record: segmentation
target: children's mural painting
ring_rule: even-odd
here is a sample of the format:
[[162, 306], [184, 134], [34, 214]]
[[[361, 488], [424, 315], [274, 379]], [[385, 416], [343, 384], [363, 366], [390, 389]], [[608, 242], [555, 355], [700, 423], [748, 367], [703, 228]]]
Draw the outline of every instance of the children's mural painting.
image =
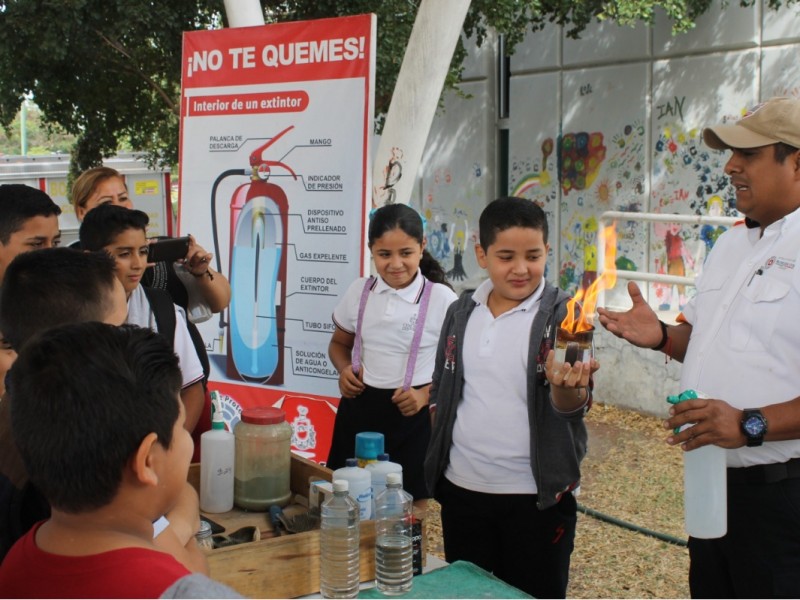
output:
[[[551, 248], [546, 277], [572, 294], [598, 277], [597, 241], [606, 211], [738, 218], [734, 194], [724, 170], [729, 154], [709, 149], [702, 141], [702, 126], [739, 119], [756, 102], [775, 96], [799, 96], [796, 33], [790, 26], [800, 15], [796, 7], [772, 11], [762, 6], [763, 14], [751, 9], [710, 9], [691, 33], [673, 36], [668, 22], [658, 18], [654, 27], [617, 28], [594, 23], [576, 40], [568, 39], [561, 28], [552, 25], [527, 36], [509, 57], [507, 88], [496, 68], [505, 57], [482, 48], [467, 68], [468, 77], [459, 94], [446, 94], [429, 136], [417, 196], [412, 198], [428, 217], [429, 246], [451, 275], [451, 282], [459, 289], [475, 287], [483, 277], [473, 258], [477, 215], [486, 202], [502, 194], [521, 196], [541, 206], [549, 219]], [[617, 219], [617, 269], [693, 278], [701, 272], [708, 253], [726, 227], [716, 224], [659, 223]], [[673, 312], [681, 310], [694, 293], [693, 285], [640, 284], [652, 308]], [[626, 306], [629, 302], [623, 279], [604, 294], [607, 306]], [[758, 78], [742, 75], [757, 72]], [[504, 173], [492, 171], [496, 164]]]
[[[509, 193], [535, 202], [545, 210], [552, 230], [560, 222], [559, 236], [550, 243], [560, 243], [560, 263], [556, 268], [552, 251], [548, 263], [548, 276], [571, 293], [589, 286], [597, 277], [597, 239], [604, 211], [672, 213], [683, 215], [736, 216], [735, 199], [723, 171], [726, 155], [703, 147], [699, 128], [686, 129], [680, 122], [664, 124], [652, 136], [655, 140], [649, 153], [645, 123], [637, 119], [616, 129], [572, 132], [545, 137], [525, 154], [511, 155], [509, 163]], [[475, 163], [464, 182], [442, 166], [434, 174], [423, 205], [428, 223], [428, 249], [447, 269], [449, 278], [455, 286], [469, 277], [464, 270], [464, 253], [471, 254], [476, 238], [476, 210], [482, 204], [481, 167]], [[705, 257], [725, 227], [715, 225], [651, 224], [629, 220], [617, 222], [617, 268], [629, 271], [641, 270], [690, 277], [700, 272]], [[691, 288], [654, 283], [651, 302], [661, 310], [680, 310], [691, 295]], [[461, 199], [453, 204], [447, 200], [458, 195]]]

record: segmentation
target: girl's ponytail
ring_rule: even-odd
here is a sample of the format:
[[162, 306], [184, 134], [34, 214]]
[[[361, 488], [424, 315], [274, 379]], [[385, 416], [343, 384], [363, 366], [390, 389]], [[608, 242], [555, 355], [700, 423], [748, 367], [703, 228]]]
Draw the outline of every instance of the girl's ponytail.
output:
[[447, 286], [452, 290], [452, 285], [446, 280], [446, 273], [440, 263], [425, 249], [423, 251], [419, 266], [422, 274], [429, 280], [435, 283], [439, 283]]

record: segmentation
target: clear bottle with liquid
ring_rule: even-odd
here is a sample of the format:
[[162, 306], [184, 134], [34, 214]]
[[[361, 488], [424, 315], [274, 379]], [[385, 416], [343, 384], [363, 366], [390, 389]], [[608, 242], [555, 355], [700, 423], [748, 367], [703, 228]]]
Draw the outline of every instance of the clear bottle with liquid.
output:
[[320, 553], [320, 592], [324, 598], [353, 598], [358, 595], [360, 579], [360, 564], [359, 505], [349, 494], [349, 486], [348, 481], [333, 479], [333, 495], [323, 503], [321, 510]]
[[[715, 539], [725, 535], [727, 531], [727, 483], [726, 450], [711, 444], [684, 453], [684, 488], [685, 530], [690, 536], [701, 539]], [[669, 396], [667, 401], [672, 404], [697, 398], [708, 398], [704, 393], [687, 390], [676, 396]], [[691, 426], [691, 424], [680, 428], [683, 430]]]
[[402, 476], [395, 472], [386, 474], [386, 489], [376, 498], [376, 514], [375, 569], [377, 590], [386, 595], [399, 595], [407, 592], [412, 588], [413, 576], [412, 520], [413, 497], [402, 489]]

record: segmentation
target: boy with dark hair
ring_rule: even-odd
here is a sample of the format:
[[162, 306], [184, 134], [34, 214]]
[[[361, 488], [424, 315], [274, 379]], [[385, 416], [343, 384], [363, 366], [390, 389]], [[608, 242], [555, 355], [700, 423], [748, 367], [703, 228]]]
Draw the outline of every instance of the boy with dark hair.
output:
[[[13, 260], [6, 271], [5, 284], [0, 292], [0, 327], [6, 328], [14, 349], [20, 349], [38, 333], [57, 326], [75, 322], [98, 321], [120, 326], [127, 318], [127, 306], [124, 288], [115, 274], [116, 262], [105, 252], [89, 253], [67, 248], [54, 248], [23, 253]], [[10, 411], [11, 399], [2, 399], [0, 403], [0, 562], [14, 542], [25, 533], [38, 521], [49, 516], [50, 508], [46, 501], [29, 481], [27, 472], [12, 438]], [[153, 525], [157, 545], [175, 556], [192, 570], [207, 571], [205, 559], [194, 546], [194, 534], [199, 523], [197, 493], [187, 484], [178, 508]]]
[[[586, 451], [587, 433], [582, 419], [591, 401], [591, 373], [600, 366], [595, 362], [558, 363], [552, 351], [556, 330], [567, 313], [567, 294], [543, 280], [548, 248], [546, 218], [541, 208], [526, 199], [501, 198], [488, 204], [479, 218], [480, 242], [475, 248], [479, 265], [488, 271], [489, 278], [473, 292], [466, 292], [449, 308], [440, 338], [429, 404], [436, 409], [432, 435], [425, 462], [426, 482], [440, 503], [446, 561], [469, 560], [535, 597], [565, 597], [576, 522], [576, 502], [571, 492], [580, 484], [580, 463]], [[475, 536], [475, 523], [481, 523], [481, 536]]]
[[46, 193], [26, 185], [18, 184], [0, 185], [0, 284], [2, 284], [4, 273], [11, 261], [20, 253], [40, 248], [47, 248], [59, 246], [61, 237], [58, 221], [61, 210]]
[[[66, 248], [55, 248], [22, 253], [13, 260], [6, 270], [4, 284], [0, 293], [0, 329], [6, 330], [11, 348], [18, 350], [35, 334], [53, 326], [83, 320], [103, 321], [117, 325], [124, 323], [127, 309], [123, 288], [114, 275], [114, 261], [104, 254], [90, 254]], [[49, 515], [49, 505], [29, 483], [26, 470], [13, 441], [10, 414], [10, 401], [4, 397], [0, 402], [0, 561], [4, 557], [11, 545], [37, 521]]]
[[[59, 246], [61, 236], [58, 221], [61, 210], [47, 194], [35, 188], [19, 184], [0, 185], [0, 290], [8, 266], [15, 257], [22, 253], [37, 249]], [[5, 374], [17, 355], [7, 337], [0, 333], [0, 396], [4, 391], [4, 382]]]
[[[189, 331], [185, 314], [181, 308], [173, 304], [165, 292], [142, 286], [140, 282], [148, 261], [148, 241], [146, 237], [146, 230], [149, 220], [147, 214], [141, 211], [110, 204], [103, 204], [88, 212], [80, 228], [80, 238], [82, 249], [90, 251], [105, 250], [116, 262], [116, 275], [125, 290], [128, 303], [127, 323], [149, 328], [164, 334], [173, 341], [173, 348], [179, 357], [183, 379], [181, 394], [186, 410], [186, 427], [192, 433], [207, 402], [204, 387], [204, 369], [197, 349]], [[169, 325], [158, 321], [155, 308], [165, 302], [169, 302], [167, 316], [171, 318]], [[166, 332], [170, 325], [173, 332], [172, 337]]]
[[58, 248], [31, 252], [19, 255], [6, 271], [3, 288], [0, 292], [0, 329], [13, 347], [19, 350], [32, 335], [55, 326], [70, 322], [87, 321], [102, 321], [124, 323], [127, 313], [124, 289], [115, 275], [115, 262], [105, 253], [87, 253], [68, 248]]
[[14, 545], [0, 568], [0, 588], [4, 597], [42, 598], [47, 597], [232, 597], [236, 592], [189, 570], [153, 545], [152, 522], [174, 506], [185, 484], [194, 444], [184, 427], [185, 411], [179, 397], [182, 377], [177, 358], [163, 336], [139, 327], [119, 327], [93, 322], [63, 326], [49, 331], [29, 342], [21, 351], [8, 380], [13, 401], [11, 411], [14, 436], [32, 481], [40, 488], [52, 506], [52, 518], [37, 525]]

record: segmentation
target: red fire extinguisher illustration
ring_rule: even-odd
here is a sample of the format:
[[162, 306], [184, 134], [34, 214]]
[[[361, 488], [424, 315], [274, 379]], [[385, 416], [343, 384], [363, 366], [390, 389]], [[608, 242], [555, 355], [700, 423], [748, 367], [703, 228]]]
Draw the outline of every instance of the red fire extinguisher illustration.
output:
[[226, 368], [228, 378], [275, 385], [283, 384], [286, 281], [286, 256], [288, 228], [288, 198], [281, 187], [269, 181], [274, 168], [284, 169], [297, 181], [297, 174], [283, 162], [264, 158], [265, 151], [295, 126], [289, 126], [249, 154], [250, 171], [238, 169], [223, 172], [214, 183], [212, 190], [212, 224], [216, 254], [219, 258], [216, 219], [216, 191], [221, 180], [230, 175], [249, 175], [250, 181], [237, 187], [232, 196], [230, 206], [230, 282], [232, 290], [232, 299], [228, 311], [227, 361]]

